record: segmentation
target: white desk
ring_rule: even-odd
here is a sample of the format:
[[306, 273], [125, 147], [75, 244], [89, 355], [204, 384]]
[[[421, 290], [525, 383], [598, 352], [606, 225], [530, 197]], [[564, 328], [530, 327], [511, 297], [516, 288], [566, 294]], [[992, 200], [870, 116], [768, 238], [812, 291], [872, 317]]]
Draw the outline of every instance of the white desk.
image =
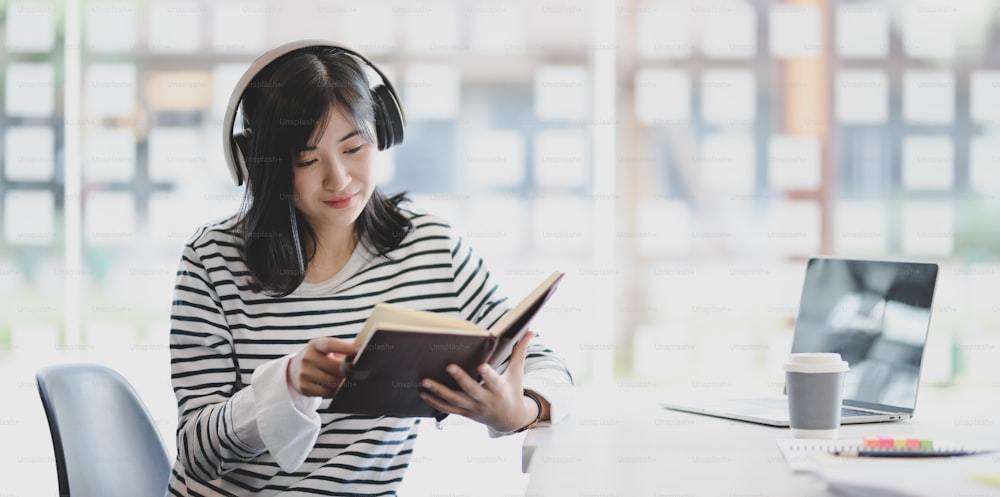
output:
[[[790, 437], [790, 430], [661, 409], [656, 403], [671, 393], [655, 389], [620, 388], [580, 389], [574, 415], [554, 427], [532, 430], [524, 440], [523, 455], [529, 474], [528, 497], [680, 497], [684, 496], [767, 497], [793, 496], [801, 497], [830, 495], [824, 485], [807, 474], [796, 474], [789, 470], [775, 444], [775, 439]], [[924, 389], [918, 402], [915, 419], [903, 422], [843, 426], [839, 438], [858, 438], [867, 434], [903, 435], [967, 440], [988, 436], [1000, 441], [1000, 419], [970, 393], [935, 392]], [[947, 412], [960, 405], [972, 409], [962, 413]]]

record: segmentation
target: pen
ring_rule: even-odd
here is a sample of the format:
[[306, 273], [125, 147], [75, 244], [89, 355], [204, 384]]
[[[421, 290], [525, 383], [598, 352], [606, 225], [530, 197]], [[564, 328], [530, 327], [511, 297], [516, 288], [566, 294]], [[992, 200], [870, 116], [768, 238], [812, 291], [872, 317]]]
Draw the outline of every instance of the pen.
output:
[[936, 450], [927, 450], [923, 451], [917, 450], [858, 450], [836, 451], [832, 452], [833, 455], [844, 457], [916, 457], [920, 458], [931, 457], [947, 457], [972, 455], [984, 453], [989, 451], [946, 450], [938, 449]]

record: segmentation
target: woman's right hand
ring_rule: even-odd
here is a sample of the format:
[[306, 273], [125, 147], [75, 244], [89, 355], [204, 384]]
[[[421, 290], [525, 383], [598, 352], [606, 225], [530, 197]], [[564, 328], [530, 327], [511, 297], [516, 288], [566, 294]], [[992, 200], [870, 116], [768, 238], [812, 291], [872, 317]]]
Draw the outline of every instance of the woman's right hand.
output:
[[341, 373], [341, 364], [346, 357], [357, 352], [357, 348], [354, 343], [334, 338], [324, 337], [317, 337], [312, 340], [289, 361], [286, 371], [286, 378], [292, 389], [305, 396], [329, 398], [335, 393], [343, 377]]

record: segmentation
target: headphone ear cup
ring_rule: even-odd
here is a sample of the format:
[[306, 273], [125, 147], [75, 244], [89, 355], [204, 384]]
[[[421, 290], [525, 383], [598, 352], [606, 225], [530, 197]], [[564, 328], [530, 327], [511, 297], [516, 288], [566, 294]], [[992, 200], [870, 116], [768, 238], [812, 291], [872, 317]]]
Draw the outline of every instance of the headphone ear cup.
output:
[[372, 88], [372, 96], [374, 107], [375, 126], [378, 149], [383, 150], [395, 145], [399, 145], [403, 140], [403, 131], [404, 119], [398, 103], [392, 92], [384, 85], [378, 85]]
[[245, 129], [232, 135], [232, 143], [233, 167], [230, 171], [238, 186], [242, 184], [248, 179], [248, 168], [244, 153], [250, 151], [250, 140], [252, 133], [250, 129]]

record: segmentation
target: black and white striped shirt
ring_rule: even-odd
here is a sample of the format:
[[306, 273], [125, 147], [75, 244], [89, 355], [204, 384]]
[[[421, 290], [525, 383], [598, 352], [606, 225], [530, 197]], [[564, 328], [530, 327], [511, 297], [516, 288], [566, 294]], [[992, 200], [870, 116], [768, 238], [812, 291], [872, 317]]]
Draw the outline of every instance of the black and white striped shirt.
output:
[[[177, 456], [167, 495], [300, 495], [367, 496], [394, 495], [407, 469], [416, 440], [418, 419], [345, 415], [327, 410], [330, 401], [300, 396], [287, 387], [284, 370], [289, 358], [317, 335], [353, 340], [376, 303], [384, 302], [456, 316], [488, 327], [509, 308], [481, 259], [440, 218], [405, 210], [415, 228], [387, 258], [374, 257], [360, 245], [344, 268], [327, 282], [303, 284], [287, 297], [275, 298], [249, 291], [248, 271], [237, 250], [240, 242], [235, 218], [201, 227], [185, 247], [177, 275], [171, 320], [171, 353], [172, 381], [178, 404]], [[572, 381], [564, 363], [536, 341], [529, 347], [524, 385], [545, 397], [551, 403], [553, 421], [565, 415], [562, 398]]]

